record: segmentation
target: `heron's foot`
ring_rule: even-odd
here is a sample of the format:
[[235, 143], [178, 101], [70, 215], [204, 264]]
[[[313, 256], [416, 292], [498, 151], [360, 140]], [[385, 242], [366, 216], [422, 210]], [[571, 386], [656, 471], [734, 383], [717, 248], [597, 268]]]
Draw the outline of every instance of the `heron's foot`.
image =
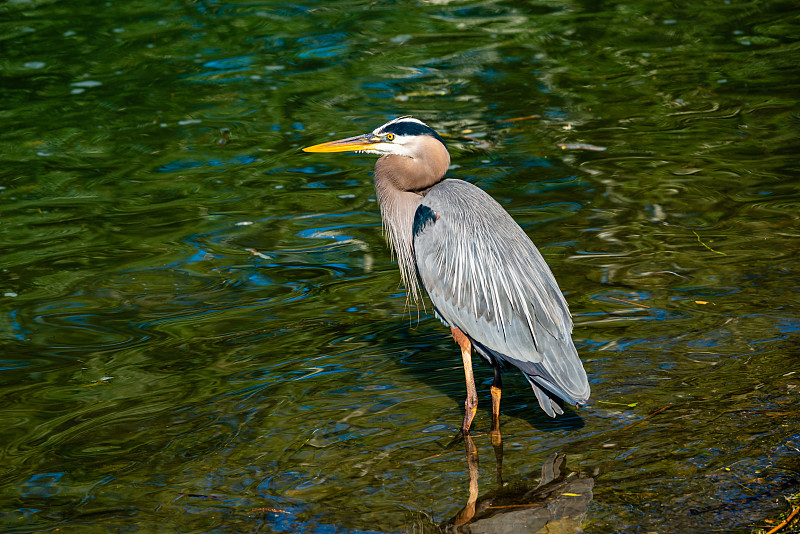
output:
[[472, 422], [476, 414], [477, 410], [477, 398], [468, 397], [465, 403], [465, 415], [462, 427], [462, 431], [465, 435], [469, 434], [469, 430]]

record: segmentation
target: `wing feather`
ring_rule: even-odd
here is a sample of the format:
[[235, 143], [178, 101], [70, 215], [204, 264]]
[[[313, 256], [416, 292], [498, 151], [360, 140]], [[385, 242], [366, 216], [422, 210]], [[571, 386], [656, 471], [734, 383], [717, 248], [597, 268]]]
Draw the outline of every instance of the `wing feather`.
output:
[[[572, 322], [566, 302], [550, 270], [538, 250], [520, 227], [496, 201], [479, 188], [460, 180], [444, 180], [432, 188], [425, 196], [415, 216], [413, 248], [418, 274], [441, 318], [449, 324], [462, 330], [486, 359], [519, 367], [531, 383], [544, 410], [551, 415], [560, 412], [554, 396], [571, 403], [584, 403], [590, 394], [588, 380], [571, 338]], [[430, 218], [423, 225], [419, 218], [424, 216]]]

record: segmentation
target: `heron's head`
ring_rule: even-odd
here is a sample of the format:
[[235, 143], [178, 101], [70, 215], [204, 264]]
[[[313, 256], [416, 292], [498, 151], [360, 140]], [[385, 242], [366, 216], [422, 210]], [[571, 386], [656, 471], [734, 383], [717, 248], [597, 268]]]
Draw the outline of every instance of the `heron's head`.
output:
[[381, 155], [396, 155], [416, 159], [426, 158], [431, 151], [446, 151], [444, 140], [431, 128], [419, 120], [409, 117], [401, 117], [388, 122], [369, 133], [303, 148], [304, 152], [345, 152], [349, 151]]

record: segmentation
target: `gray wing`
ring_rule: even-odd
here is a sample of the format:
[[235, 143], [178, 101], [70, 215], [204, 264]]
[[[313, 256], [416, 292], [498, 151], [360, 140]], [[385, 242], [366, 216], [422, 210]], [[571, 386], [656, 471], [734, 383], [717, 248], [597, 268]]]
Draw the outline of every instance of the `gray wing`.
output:
[[588, 380], [571, 338], [572, 322], [565, 300], [550, 270], [538, 250], [520, 227], [500, 205], [481, 189], [461, 180], [444, 180], [431, 189], [416, 212], [414, 224], [414, 253], [419, 276], [441, 318], [467, 335], [486, 358], [518, 367], [529, 380], [543, 409], [551, 416], [562, 412], [554, 396], [572, 404], [585, 402], [589, 396]]

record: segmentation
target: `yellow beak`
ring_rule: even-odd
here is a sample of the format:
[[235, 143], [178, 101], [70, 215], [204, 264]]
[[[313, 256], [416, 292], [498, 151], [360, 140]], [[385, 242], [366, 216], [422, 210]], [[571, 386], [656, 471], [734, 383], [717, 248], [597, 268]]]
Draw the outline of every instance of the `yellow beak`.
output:
[[327, 153], [353, 151], [361, 151], [369, 149], [381, 142], [380, 138], [370, 133], [315, 145], [301, 149], [306, 152]]

